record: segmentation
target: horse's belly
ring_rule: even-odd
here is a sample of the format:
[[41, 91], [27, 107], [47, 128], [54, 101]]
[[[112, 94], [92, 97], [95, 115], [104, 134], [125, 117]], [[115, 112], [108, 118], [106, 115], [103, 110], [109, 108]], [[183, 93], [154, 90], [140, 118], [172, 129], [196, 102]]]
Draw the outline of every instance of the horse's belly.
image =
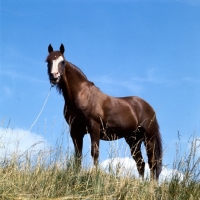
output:
[[131, 113], [127, 111], [126, 114], [122, 115], [116, 113], [116, 116], [112, 115], [108, 116], [110, 117], [105, 117], [101, 123], [101, 126], [100, 139], [109, 141], [110, 140], [114, 140], [126, 137], [131, 134], [136, 130], [137, 126], [137, 121], [134, 115], [131, 115]]
[[112, 128], [114, 129], [110, 128], [105, 129], [101, 130], [100, 134], [100, 138], [101, 140], [110, 141], [119, 139], [127, 136], [128, 134], [129, 136], [131, 131], [129, 130], [130, 131], [126, 130], [126, 131], [122, 129], [118, 128], [120, 129]]

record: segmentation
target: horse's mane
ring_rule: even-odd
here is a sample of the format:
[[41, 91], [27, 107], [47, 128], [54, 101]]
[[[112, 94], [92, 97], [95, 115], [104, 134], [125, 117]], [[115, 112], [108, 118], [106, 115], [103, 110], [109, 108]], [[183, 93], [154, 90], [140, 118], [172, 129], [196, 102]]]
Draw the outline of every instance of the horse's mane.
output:
[[68, 62], [71, 67], [76, 71], [80, 73], [81, 75], [87, 79], [86, 75], [82, 72], [82, 70], [75, 65], [69, 62]]
[[[79, 75], [83, 76], [86, 80], [87, 81], [91, 83], [93, 86], [94, 84], [94, 83], [89, 81], [86, 76], [82, 71], [80, 68], [73, 64], [69, 62], [68, 63]], [[62, 93], [61, 85], [60, 81], [56, 86], [57, 89], [60, 94]]]

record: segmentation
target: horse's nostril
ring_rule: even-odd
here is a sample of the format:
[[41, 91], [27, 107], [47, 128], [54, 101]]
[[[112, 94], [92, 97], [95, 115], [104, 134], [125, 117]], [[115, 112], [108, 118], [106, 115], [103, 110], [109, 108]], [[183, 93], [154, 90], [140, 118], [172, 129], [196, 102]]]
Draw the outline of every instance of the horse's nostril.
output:
[[56, 73], [51, 73], [51, 76], [49, 76], [53, 78], [57, 78], [61, 75], [60, 74], [59, 72], [54, 72]]

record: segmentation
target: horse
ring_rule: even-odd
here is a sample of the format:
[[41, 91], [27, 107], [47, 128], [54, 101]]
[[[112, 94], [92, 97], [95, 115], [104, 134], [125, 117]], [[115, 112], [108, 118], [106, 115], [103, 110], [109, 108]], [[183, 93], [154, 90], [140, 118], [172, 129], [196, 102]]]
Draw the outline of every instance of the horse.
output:
[[56, 86], [59, 92], [63, 95], [65, 103], [64, 106], [64, 117], [69, 125], [71, 137], [74, 145], [75, 157], [81, 160], [82, 156], [83, 138], [85, 134], [90, 134], [91, 142], [91, 155], [96, 167], [98, 163], [100, 139], [101, 140], [109, 141], [124, 138], [130, 148], [131, 154], [136, 163], [139, 174], [144, 178], [145, 163], [142, 156], [141, 147], [142, 142], [144, 143], [146, 150], [150, 172], [150, 178], [158, 180], [160, 174], [162, 169], [162, 140], [155, 112], [151, 106], [144, 100], [136, 96], [118, 97], [112, 97], [102, 92], [93, 82], [89, 81], [84, 73], [76, 66], [65, 59], [64, 54], [65, 49], [63, 44], [60, 45], [60, 51], [54, 51], [50, 43], [48, 47], [48, 52], [49, 54], [46, 59], [49, 79], [50, 83]]

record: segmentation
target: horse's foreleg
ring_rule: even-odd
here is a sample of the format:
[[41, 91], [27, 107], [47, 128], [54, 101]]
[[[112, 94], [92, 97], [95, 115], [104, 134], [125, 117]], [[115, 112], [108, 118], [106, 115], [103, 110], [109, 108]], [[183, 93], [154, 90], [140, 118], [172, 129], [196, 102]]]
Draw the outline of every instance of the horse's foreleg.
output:
[[77, 165], [80, 166], [81, 166], [82, 154], [83, 142], [84, 132], [80, 130], [82, 129], [77, 129], [78, 125], [77, 126], [71, 127], [71, 136], [73, 141], [75, 153], [75, 160]]
[[82, 151], [83, 143], [83, 139], [77, 138], [72, 138], [75, 150], [75, 154], [76, 158], [80, 158], [81, 160], [82, 156]]

